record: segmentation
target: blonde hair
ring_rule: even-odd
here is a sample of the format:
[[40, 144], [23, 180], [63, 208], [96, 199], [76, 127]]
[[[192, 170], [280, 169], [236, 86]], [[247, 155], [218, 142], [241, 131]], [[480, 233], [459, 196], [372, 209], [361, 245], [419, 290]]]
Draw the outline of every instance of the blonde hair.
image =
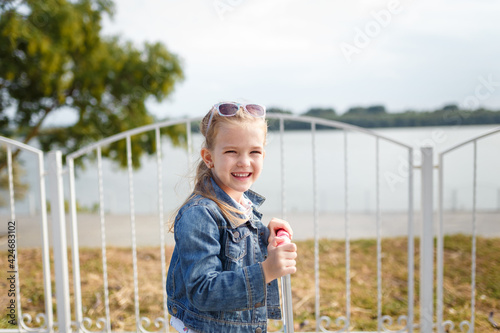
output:
[[[241, 108], [240, 108], [234, 116], [220, 116], [217, 112], [212, 109], [205, 115], [200, 124], [200, 131], [205, 139], [202, 146], [210, 151], [214, 149], [216, 138], [219, 131], [220, 127], [226, 124], [242, 126], [243, 125], [249, 125], [253, 123], [262, 127], [265, 138], [267, 134], [267, 123], [265, 119], [255, 117], [249, 114]], [[215, 202], [223, 215], [227, 219], [237, 226], [247, 221], [237, 215], [244, 214], [240, 210], [218, 199], [213, 188], [211, 180], [213, 177], [212, 171], [201, 158], [196, 168], [196, 173], [194, 179], [194, 189], [192, 193], [181, 206], [183, 206], [196, 195], [200, 195]], [[174, 228], [175, 220], [171, 222], [170, 231]], [[209, 128], [210, 117], [212, 117]]]

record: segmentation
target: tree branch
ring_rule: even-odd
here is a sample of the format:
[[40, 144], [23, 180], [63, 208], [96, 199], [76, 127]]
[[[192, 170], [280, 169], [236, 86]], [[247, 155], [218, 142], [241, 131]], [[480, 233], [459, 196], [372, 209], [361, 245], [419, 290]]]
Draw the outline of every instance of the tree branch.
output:
[[[49, 108], [45, 108], [45, 113], [40, 119], [38, 122], [32, 129], [28, 134], [23, 141], [24, 144], [28, 144], [28, 142], [36, 136], [38, 135], [39, 131], [40, 128], [43, 122], [46, 118], [49, 113], [55, 109], [55, 106]], [[12, 152], [12, 160], [14, 161], [22, 150], [18, 149]], [[7, 166], [7, 162], [5, 161], [6, 162], [0, 164], [0, 170], [2, 170]]]
[[40, 118], [38, 122], [31, 130], [26, 136], [23, 141], [24, 144], [26, 144], [32, 139], [36, 136], [38, 135], [40, 127], [46, 118], [48, 114], [56, 108], [57, 107], [53, 106], [49, 108], [45, 108], [45, 114]]

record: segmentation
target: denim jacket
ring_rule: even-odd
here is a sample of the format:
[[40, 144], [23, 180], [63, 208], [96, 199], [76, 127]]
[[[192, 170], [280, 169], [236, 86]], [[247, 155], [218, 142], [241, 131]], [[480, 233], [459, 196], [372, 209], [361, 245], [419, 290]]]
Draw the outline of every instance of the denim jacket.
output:
[[[207, 333], [234, 332], [267, 332], [267, 319], [280, 319], [281, 315], [277, 279], [266, 285], [262, 264], [267, 256], [269, 230], [260, 220], [263, 215], [254, 208], [261, 205], [265, 198], [250, 190], [244, 193], [254, 204], [252, 217], [244, 224], [237, 226], [223, 216], [215, 202], [200, 195], [193, 196], [179, 211], [175, 220], [174, 234], [176, 243], [169, 267], [167, 280], [168, 310], [170, 314], [182, 320], [185, 326], [199, 332]], [[232, 199], [212, 180], [212, 184], [217, 198], [234, 206]]]

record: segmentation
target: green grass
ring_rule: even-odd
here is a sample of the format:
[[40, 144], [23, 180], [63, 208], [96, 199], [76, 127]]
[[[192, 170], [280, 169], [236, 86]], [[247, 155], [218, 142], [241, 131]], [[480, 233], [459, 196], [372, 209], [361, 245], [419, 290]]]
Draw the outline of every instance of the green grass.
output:
[[[354, 330], [377, 330], [377, 250], [376, 240], [356, 240], [350, 243], [351, 324], [350, 328]], [[457, 235], [444, 237], [444, 320], [452, 320], [455, 324], [455, 328], [452, 332], [460, 332], [458, 324], [464, 320], [470, 320], [471, 276], [471, 262], [472, 240], [470, 236]], [[492, 310], [500, 319], [500, 280], [498, 276], [500, 265], [500, 239], [477, 238], [476, 299], [475, 328], [477, 332], [495, 332], [487, 320], [488, 315]], [[382, 240], [382, 315], [389, 315], [396, 321], [398, 317], [407, 313], [408, 305], [408, 273], [407, 238], [394, 238]], [[335, 319], [346, 314], [345, 243], [321, 240], [319, 246], [320, 268], [320, 300], [321, 316], [329, 316], [332, 320], [331, 331], [341, 328], [334, 325]], [[314, 242], [308, 241], [298, 243], [299, 251], [298, 271], [293, 277], [294, 319], [302, 321], [308, 319], [309, 324], [304, 330], [315, 331], [314, 311], [315, 307], [314, 262]], [[419, 323], [419, 239], [415, 243], [415, 283], [414, 322]], [[391, 329], [401, 329], [403, 326], [393, 325]]]
[[[358, 240], [350, 243], [351, 330], [377, 330], [377, 245], [375, 240]], [[456, 328], [449, 332], [460, 332], [458, 325], [461, 321], [470, 319], [471, 271], [471, 236], [456, 235], [445, 237], [444, 304], [444, 320], [453, 320]], [[340, 329], [334, 324], [337, 318], [346, 314], [346, 275], [345, 242], [321, 240], [319, 244], [320, 268], [319, 280], [321, 316], [329, 316], [332, 321], [329, 331]], [[500, 239], [477, 238], [476, 309], [475, 320], [477, 332], [495, 332], [486, 319], [492, 310], [498, 322], [500, 317], [500, 282], [498, 275], [500, 264]], [[132, 250], [123, 248], [107, 248], [110, 308], [113, 330], [124, 331], [135, 331], [135, 317]], [[399, 316], [408, 314], [407, 241], [404, 237], [382, 240], [382, 314], [391, 316], [395, 321]], [[298, 261], [298, 271], [292, 278], [294, 318], [299, 332], [299, 323], [305, 323], [300, 330], [315, 331], [315, 312], [314, 241], [297, 242], [299, 256]], [[152, 320], [163, 315], [163, 296], [164, 288], [161, 275], [160, 248], [140, 248], [138, 252], [138, 268], [140, 314]], [[85, 316], [94, 320], [91, 330], [96, 330], [95, 321], [105, 315], [103, 283], [103, 272], [100, 249], [80, 249], [80, 258], [83, 312]], [[18, 259], [23, 313], [36, 314], [44, 311], [44, 295], [42, 279], [41, 251], [37, 249], [20, 249]], [[415, 323], [419, 321], [418, 291], [419, 287], [419, 245], [418, 238], [415, 242]], [[6, 274], [7, 256], [5, 253], [0, 259], [2, 274]], [[6, 315], [7, 294], [0, 297], [0, 308]], [[0, 328], [11, 328], [4, 314], [0, 320]], [[6, 294], [6, 279], [2, 276], [0, 282], [1, 289]], [[71, 298], [73, 303], [73, 280], [70, 279]], [[167, 248], [167, 261], [173, 249]], [[389, 329], [401, 329], [396, 323]], [[156, 327], [150, 327], [149, 331], [156, 331]], [[54, 312], [57, 304], [53, 298]], [[55, 296], [54, 283], [51, 284]]]

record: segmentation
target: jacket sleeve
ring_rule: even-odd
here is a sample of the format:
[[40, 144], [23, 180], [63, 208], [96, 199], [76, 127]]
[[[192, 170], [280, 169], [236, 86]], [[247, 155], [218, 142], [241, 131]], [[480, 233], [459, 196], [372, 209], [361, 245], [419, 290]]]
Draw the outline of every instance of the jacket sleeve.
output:
[[175, 241], [179, 251], [180, 263], [187, 296], [190, 302], [201, 311], [239, 311], [264, 306], [266, 298], [266, 283], [261, 263], [256, 263], [249, 266], [240, 268], [234, 271], [224, 271], [219, 255], [221, 250], [219, 227], [215, 220], [217, 215], [208, 206], [196, 205], [186, 210], [177, 221], [175, 227]]

